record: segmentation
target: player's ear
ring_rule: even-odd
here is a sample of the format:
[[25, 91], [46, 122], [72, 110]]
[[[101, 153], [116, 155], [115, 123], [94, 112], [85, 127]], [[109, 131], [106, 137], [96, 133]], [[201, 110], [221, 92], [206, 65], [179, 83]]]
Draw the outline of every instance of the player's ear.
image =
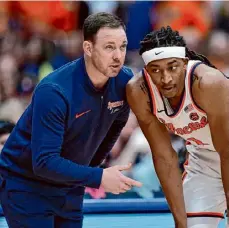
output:
[[83, 47], [84, 53], [90, 57], [91, 57], [92, 53], [92, 43], [89, 41], [84, 41], [83, 43]]
[[184, 60], [183, 58], [184, 64], [184, 69], [186, 70], [189, 59], [187, 56]]

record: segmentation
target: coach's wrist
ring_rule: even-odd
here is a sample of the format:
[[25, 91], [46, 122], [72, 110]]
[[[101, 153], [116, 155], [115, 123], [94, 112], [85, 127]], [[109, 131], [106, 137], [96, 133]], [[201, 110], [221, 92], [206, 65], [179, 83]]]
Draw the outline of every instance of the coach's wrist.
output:
[[102, 168], [94, 167], [92, 168], [91, 169], [91, 175], [90, 173], [89, 177], [87, 181], [87, 185], [85, 186], [89, 187], [99, 189], [99, 188], [101, 184], [103, 172], [103, 169]]

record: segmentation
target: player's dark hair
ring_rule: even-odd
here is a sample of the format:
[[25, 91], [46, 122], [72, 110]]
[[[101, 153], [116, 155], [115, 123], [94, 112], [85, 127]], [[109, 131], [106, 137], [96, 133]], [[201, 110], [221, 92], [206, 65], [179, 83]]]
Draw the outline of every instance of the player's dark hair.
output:
[[7, 133], [11, 133], [11, 132], [15, 126], [15, 124], [9, 121], [1, 120], [0, 121], [0, 135], [7, 134]]
[[216, 68], [207, 58], [207, 57], [194, 51], [189, 49], [186, 45], [186, 43], [183, 37], [179, 35], [179, 32], [177, 31], [172, 30], [170, 26], [167, 26], [167, 28], [163, 27], [162, 26], [161, 30], [154, 31], [146, 35], [144, 39], [140, 42], [140, 49], [139, 53], [141, 56], [143, 52], [150, 50], [154, 48], [163, 47], [177, 46], [181, 46], [186, 48], [186, 57], [187, 57], [191, 60], [199, 60], [211, 67]]
[[117, 28], [122, 27], [126, 32], [126, 28], [125, 25], [122, 20], [118, 17], [114, 15], [108, 13], [102, 12], [94, 14], [93, 14], [89, 16], [86, 18], [83, 26], [83, 30], [84, 40], [89, 40], [93, 42], [95, 37], [95, 36], [100, 29], [105, 27], [112, 28]]

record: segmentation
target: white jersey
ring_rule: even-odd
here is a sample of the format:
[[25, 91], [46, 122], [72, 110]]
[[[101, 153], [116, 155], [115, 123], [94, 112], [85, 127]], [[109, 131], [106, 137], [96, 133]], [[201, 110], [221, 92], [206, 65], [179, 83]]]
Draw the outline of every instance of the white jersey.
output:
[[163, 99], [160, 93], [157, 88], [154, 84], [149, 76], [145, 70], [144, 75], [149, 88], [152, 103], [153, 107], [153, 112], [160, 122], [165, 124], [166, 128], [170, 131], [180, 136], [185, 139], [187, 143], [198, 147], [202, 149], [206, 149], [210, 150], [215, 151], [212, 140], [210, 130], [206, 113], [198, 107], [193, 100], [191, 90], [191, 80], [195, 67], [201, 63], [200, 61], [196, 61], [190, 60], [188, 63], [185, 79], [185, 89], [180, 104], [179, 108], [173, 113], [171, 113], [171, 109], [165, 99]]

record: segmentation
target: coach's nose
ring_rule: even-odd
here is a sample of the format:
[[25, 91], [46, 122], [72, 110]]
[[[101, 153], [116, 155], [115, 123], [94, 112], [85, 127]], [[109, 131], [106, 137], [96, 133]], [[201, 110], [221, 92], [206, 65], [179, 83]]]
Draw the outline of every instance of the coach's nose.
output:
[[116, 49], [113, 54], [114, 61], [116, 59], [120, 60], [122, 56], [121, 50], [117, 49]]

